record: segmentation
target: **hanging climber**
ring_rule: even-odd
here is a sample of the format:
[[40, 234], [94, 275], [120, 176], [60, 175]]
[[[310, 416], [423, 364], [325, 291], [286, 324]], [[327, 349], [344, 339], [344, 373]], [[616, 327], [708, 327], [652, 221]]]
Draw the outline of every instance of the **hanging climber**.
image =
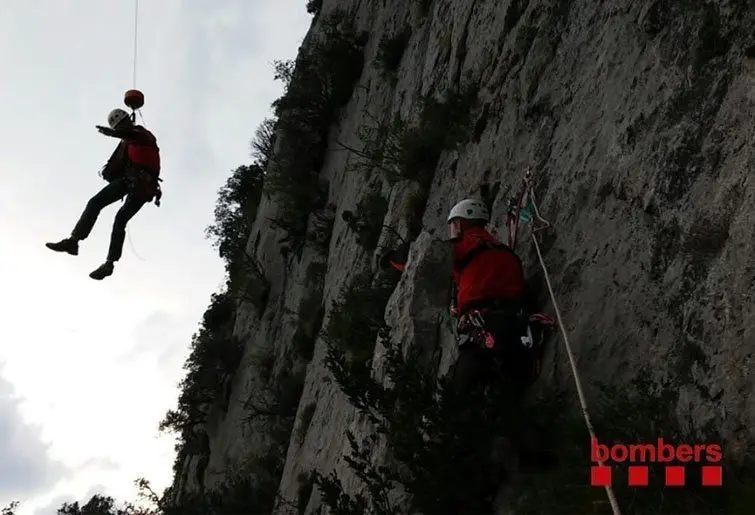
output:
[[93, 279], [100, 281], [114, 272], [114, 263], [120, 259], [125, 238], [126, 224], [146, 204], [154, 200], [158, 207], [161, 195], [159, 183], [160, 165], [160, 155], [155, 136], [143, 126], [135, 124], [135, 117], [123, 110], [116, 108], [109, 113], [108, 118], [109, 127], [95, 126], [101, 134], [121, 140], [100, 173], [101, 177], [109, 183], [89, 200], [81, 216], [69, 237], [58, 242], [45, 244], [49, 248], [58, 252], [65, 252], [72, 255], [78, 255], [79, 242], [87, 238], [103, 208], [125, 198], [125, 202], [115, 215], [107, 258], [103, 264], [88, 275]]

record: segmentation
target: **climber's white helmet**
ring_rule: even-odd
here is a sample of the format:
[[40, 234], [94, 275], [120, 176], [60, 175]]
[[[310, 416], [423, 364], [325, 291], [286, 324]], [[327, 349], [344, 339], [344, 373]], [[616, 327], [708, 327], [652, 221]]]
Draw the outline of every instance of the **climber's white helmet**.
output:
[[112, 110], [109, 114], [107, 119], [109, 125], [111, 129], [115, 129], [117, 125], [121, 123], [125, 119], [129, 117], [128, 113], [122, 109], [117, 108]]
[[465, 199], [454, 205], [449, 214], [447, 220], [448, 223], [455, 219], [479, 220], [490, 221], [490, 216], [486, 205], [481, 200], [473, 199]]

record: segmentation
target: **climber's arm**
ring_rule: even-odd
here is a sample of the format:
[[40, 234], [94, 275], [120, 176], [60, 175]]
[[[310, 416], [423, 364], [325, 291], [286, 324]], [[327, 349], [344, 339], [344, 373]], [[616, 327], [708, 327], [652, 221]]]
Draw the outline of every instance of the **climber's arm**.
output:
[[101, 134], [123, 140], [128, 140], [133, 142], [146, 144], [150, 142], [149, 136], [136, 128], [120, 129], [112, 129], [108, 127], [100, 126], [95, 126]]

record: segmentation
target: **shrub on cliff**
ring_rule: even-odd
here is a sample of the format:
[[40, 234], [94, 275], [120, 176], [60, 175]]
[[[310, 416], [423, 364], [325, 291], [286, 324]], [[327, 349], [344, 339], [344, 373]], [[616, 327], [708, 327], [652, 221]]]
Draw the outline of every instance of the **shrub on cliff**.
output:
[[395, 280], [380, 276], [374, 280], [371, 272], [367, 270], [357, 275], [350, 283], [342, 288], [338, 299], [332, 301], [330, 316], [323, 336], [328, 347], [327, 362], [352, 363], [357, 365], [371, 359], [378, 334], [384, 322], [384, 312], [387, 302], [395, 287]]
[[412, 33], [411, 26], [407, 25], [397, 33], [391, 36], [385, 35], [380, 40], [376, 57], [376, 62], [381, 72], [381, 76], [386, 80], [395, 83], [397, 79], [396, 72], [398, 69]]
[[264, 168], [257, 163], [248, 166], [242, 165], [235, 169], [224, 185], [218, 192], [218, 197], [214, 212], [214, 223], [206, 229], [206, 236], [212, 240], [213, 247], [217, 249], [226, 266], [226, 271], [231, 274], [242, 257], [248, 237], [255, 219], [263, 187], [264, 177]]
[[459, 89], [451, 89], [444, 94], [442, 100], [430, 95], [422, 97], [419, 102], [417, 121], [412, 124], [396, 116], [391, 119], [379, 120], [366, 113], [367, 122], [358, 129], [357, 133], [362, 145], [361, 149], [354, 148], [339, 142], [342, 147], [354, 153], [359, 158], [353, 166], [356, 170], [370, 170], [376, 167], [384, 172], [390, 180], [414, 180], [426, 189], [434, 176], [436, 166], [443, 151], [452, 150], [469, 139], [471, 132], [471, 112], [476, 103], [477, 87], [467, 86]]
[[177, 407], [167, 412], [159, 427], [160, 431], [172, 431], [178, 434], [177, 450], [178, 450], [177, 462], [180, 461], [184, 445], [193, 438], [192, 433], [194, 426], [204, 423], [208, 408], [223, 397], [226, 382], [235, 372], [240, 362], [244, 347], [232, 335], [235, 312], [235, 301], [227, 292], [212, 294], [211, 302], [203, 317], [199, 330], [193, 337], [190, 354], [183, 367], [186, 373], [179, 386], [180, 391]]
[[276, 219], [277, 226], [284, 230], [295, 244], [291, 248], [298, 248], [306, 239], [306, 225], [310, 213], [322, 208], [326, 199], [325, 188], [317, 176], [324, 162], [329, 128], [335, 119], [338, 109], [347, 103], [362, 70], [365, 35], [356, 33], [349, 14], [343, 11], [335, 11], [322, 21], [321, 29], [302, 48], [293, 67], [290, 63], [277, 63], [276, 77], [284, 82], [285, 92], [273, 105], [278, 119], [277, 131], [278, 149], [268, 166], [264, 192], [279, 199], [280, 212]]
[[[388, 339], [388, 328], [383, 327], [381, 341], [386, 350], [384, 365], [386, 384], [373, 378], [369, 366], [340, 379], [339, 385], [355, 407], [375, 425], [375, 432], [362, 442], [349, 435], [352, 453], [347, 459], [349, 466], [365, 484], [370, 495], [354, 497], [344, 493], [337, 475], [316, 474], [316, 483], [324, 493], [324, 501], [337, 514], [345, 514], [358, 507], [363, 513], [396, 514], [405, 512], [389, 502], [388, 492], [399, 484], [411, 497], [409, 511], [427, 513], [490, 513], [492, 496], [500, 484], [500, 467], [490, 458], [490, 441], [499, 431], [506, 412], [502, 395], [462, 397], [455, 392], [448, 378], [438, 379], [432, 369], [417, 355], [410, 353], [405, 357], [400, 347]], [[379, 434], [386, 437], [390, 456], [388, 465], [374, 465], [369, 458]], [[340, 374], [337, 367], [333, 374]]]
[[[507, 414], [504, 392], [477, 392], [474, 398], [460, 398], [446, 378], [437, 379], [434, 372], [411, 354], [405, 357], [397, 346], [387, 341], [387, 330], [383, 330], [386, 357], [385, 370], [388, 386], [374, 379], [369, 366], [338, 383], [353, 405], [375, 425], [375, 432], [362, 442], [349, 435], [352, 451], [346, 462], [365, 485], [367, 495], [348, 495], [335, 472], [325, 475], [316, 472], [314, 480], [323, 493], [323, 502], [337, 515], [357, 512], [383, 515], [404, 513], [407, 507], [392, 505], [388, 493], [399, 484], [410, 497], [408, 511], [426, 513], [491, 513], [494, 496], [506, 474], [491, 458], [490, 441], [512, 424], [537, 433], [541, 447], [555, 450], [559, 465], [547, 472], [523, 475], [523, 481], [514, 493], [514, 511], [525, 513], [610, 513], [604, 490], [589, 485], [590, 443], [584, 423], [571, 393], [550, 391], [528, 409]], [[602, 386], [599, 400], [591, 410], [597, 432], [603, 443], [654, 443], [660, 436], [673, 443], [690, 442], [716, 443], [722, 441], [712, 433], [693, 438], [683, 431], [674, 417], [678, 388], [650, 383], [644, 375], [622, 388]], [[743, 462], [724, 462], [724, 486], [719, 488], [701, 488], [698, 480], [689, 479], [685, 488], [673, 490], [663, 486], [663, 466], [651, 466], [649, 486], [639, 490], [627, 486], [626, 466], [615, 467], [613, 484], [623, 511], [627, 513], [751, 513], [754, 507], [750, 491], [755, 479], [752, 459]], [[388, 446], [388, 460], [386, 466], [372, 463], [370, 450], [375, 447], [377, 435], [384, 435]]]
[[368, 251], [374, 250], [377, 246], [378, 241], [383, 228], [383, 224], [388, 208], [388, 201], [380, 191], [367, 193], [357, 204], [355, 211], [344, 211], [341, 216], [349, 228], [356, 234], [358, 244]]

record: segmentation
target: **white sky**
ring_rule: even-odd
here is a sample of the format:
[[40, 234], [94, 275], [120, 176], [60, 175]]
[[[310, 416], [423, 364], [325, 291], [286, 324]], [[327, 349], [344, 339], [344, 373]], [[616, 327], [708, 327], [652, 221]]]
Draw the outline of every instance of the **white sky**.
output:
[[21, 515], [51, 515], [64, 500], [84, 499], [96, 491], [122, 499], [133, 497], [132, 480], [144, 475], [161, 490], [172, 480], [173, 438], [158, 436], [157, 426], [166, 411], [174, 405], [189, 342], [212, 293], [222, 284], [222, 263], [203, 235], [211, 220], [217, 191], [235, 166], [249, 163], [249, 140], [282, 88], [272, 80], [272, 60], [294, 58], [310, 22], [305, 0], [141, 0], [139, 7], [139, 43], [137, 87], [145, 93], [144, 121], [159, 139], [163, 162], [163, 206], [147, 205], [131, 222], [123, 256], [113, 276], [99, 283], [86, 275], [105, 259], [113, 216], [119, 203], [105, 210], [77, 257], [51, 252], [43, 244], [68, 235], [89, 197], [105, 184], [96, 174], [118, 141], [98, 134], [93, 126], [104, 125], [108, 110], [122, 106], [122, 93], [132, 85], [133, 0], [1, 0], [0, 11], [0, 149], [0, 491], [0, 507], [14, 499], [22, 501]]

